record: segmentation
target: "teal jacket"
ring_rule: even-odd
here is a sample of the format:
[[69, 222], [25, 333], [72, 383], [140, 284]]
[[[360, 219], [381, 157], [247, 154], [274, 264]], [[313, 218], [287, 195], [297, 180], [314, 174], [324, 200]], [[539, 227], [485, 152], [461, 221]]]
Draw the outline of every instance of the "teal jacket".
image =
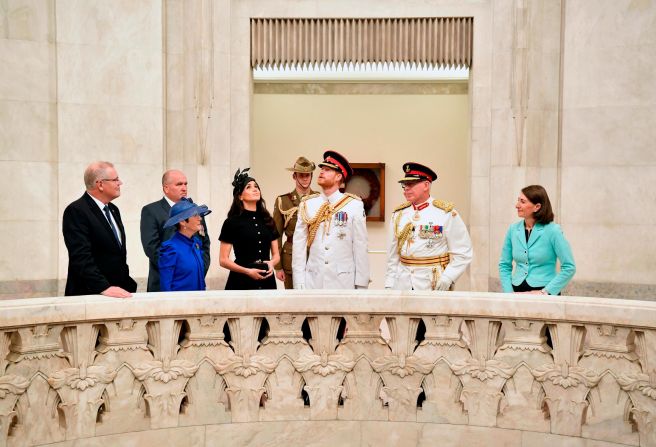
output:
[[[559, 225], [552, 222], [546, 225], [540, 224], [535, 224], [527, 244], [524, 227], [524, 219], [511, 225], [506, 235], [499, 263], [499, 271], [502, 288], [504, 292], [513, 292], [513, 285], [518, 286], [525, 280], [531, 287], [543, 287], [551, 295], [558, 295], [575, 274], [576, 268], [570, 245], [565, 238]], [[560, 260], [561, 267], [558, 273], [556, 269], [556, 260]], [[515, 264], [515, 268], [513, 273], [513, 260]]]

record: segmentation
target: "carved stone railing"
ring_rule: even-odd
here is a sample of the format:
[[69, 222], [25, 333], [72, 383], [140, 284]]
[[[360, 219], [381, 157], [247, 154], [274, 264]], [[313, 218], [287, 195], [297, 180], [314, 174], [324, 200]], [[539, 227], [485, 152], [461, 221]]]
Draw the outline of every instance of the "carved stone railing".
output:
[[289, 445], [318, 444], [367, 445], [374, 443], [407, 445], [441, 435], [442, 444], [465, 445], [483, 437], [485, 445], [524, 445], [530, 440], [555, 443], [563, 436], [602, 440], [611, 444], [656, 446], [656, 303], [595, 298], [551, 297], [481, 293], [402, 293], [387, 291], [278, 291], [242, 293], [215, 291], [190, 293], [140, 294], [126, 300], [91, 297], [32, 299], [0, 302], [0, 446], [34, 445], [99, 436], [117, 446], [135, 437], [149, 445], [246, 444]]

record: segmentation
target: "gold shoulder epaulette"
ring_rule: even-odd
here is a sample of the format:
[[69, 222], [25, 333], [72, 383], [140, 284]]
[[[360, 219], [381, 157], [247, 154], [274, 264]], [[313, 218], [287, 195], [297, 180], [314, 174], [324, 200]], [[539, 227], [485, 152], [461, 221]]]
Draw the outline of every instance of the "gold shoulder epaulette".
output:
[[350, 193], [347, 192], [343, 194], [345, 195], [352, 198], [357, 200], [362, 201], [361, 197], [360, 197], [357, 195]]
[[433, 203], [434, 206], [443, 210], [448, 213], [449, 212], [451, 212], [454, 208], [455, 207], [454, 203], [445, 201], [443, 200], [434, 200]]
[[320, 193], [313, 193], [315, 194], [310, 194], [306, 195], [301, 198], [301, 202], [320, 196]]
[[393, 211], [394, 212], [396, 212], [402, 210], [411, 206], [411, 202], [405, 202], [395, 208]]

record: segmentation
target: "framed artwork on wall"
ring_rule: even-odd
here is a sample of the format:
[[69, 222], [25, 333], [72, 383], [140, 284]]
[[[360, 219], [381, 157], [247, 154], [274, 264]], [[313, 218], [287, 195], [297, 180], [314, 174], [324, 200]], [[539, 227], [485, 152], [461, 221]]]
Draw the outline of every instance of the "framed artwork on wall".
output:
[[350, 193], [355, 194], [362, 198], [367, 217], [367, 221], [376, 221], [383, 222], [385, 218], [385, 163], [349, 163], [353, 169], [354, 174], [347, 182], [345, 190]]

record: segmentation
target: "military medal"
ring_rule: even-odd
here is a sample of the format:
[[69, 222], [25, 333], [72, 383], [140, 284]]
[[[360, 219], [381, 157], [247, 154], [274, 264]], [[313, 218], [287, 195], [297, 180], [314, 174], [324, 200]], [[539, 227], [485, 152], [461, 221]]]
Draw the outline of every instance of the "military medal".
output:
[[335, 214], [335, 217], [336, 225], [339, 229], [338, 235], [339, 239], [343, 239], [346, 235], [344, 228], [347, 224], [348, 220], [348, 215], [345, 211], [340, 211]]
[[427, 225], [419, 225], [419, 237], [422, 239], [427, 239], [427, 247], [431, 248], [435, 245], [438, 238], [442, 237], [443, 226], [436, 225], [432, 225], [432, 221]]
[[420, 220], [420, 216], [419, 212], [427, 207], [428, 207], [429, 203], [427, 202], [424, 203], [418, 206], [413, 205], [413, 207], [415, 211], [415, 213], [413, 217], [413, 220], [416, 221]]

